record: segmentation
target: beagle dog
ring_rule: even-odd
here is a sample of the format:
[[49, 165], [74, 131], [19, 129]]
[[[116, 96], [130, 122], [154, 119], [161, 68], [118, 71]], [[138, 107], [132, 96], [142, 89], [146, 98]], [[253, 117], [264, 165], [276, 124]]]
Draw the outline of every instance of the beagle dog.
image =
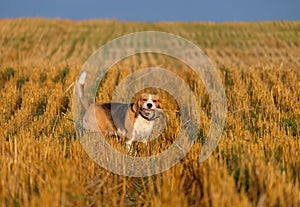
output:
[[80, 75], [77, 84], [77, 90], [80, 101], [86, 111], [83, 118], [83, 129], [91, 131], [100, 131], [103, 135], [112, 134], [117, 134], [126, 138], [126, 146], [129, 151], [133, 141], [141, 141], [147, 144], [153, 128], [155, 120], [161, 116], [164, 116], [162, 109], [162, 104], [160, 98], [156, 95], [145, 93], [141, 94], [134, 103], [128, 104], [112, 102], [90, 104], [84, 94], [84, 87], [86, 75], [86, 71], [83, 71]]

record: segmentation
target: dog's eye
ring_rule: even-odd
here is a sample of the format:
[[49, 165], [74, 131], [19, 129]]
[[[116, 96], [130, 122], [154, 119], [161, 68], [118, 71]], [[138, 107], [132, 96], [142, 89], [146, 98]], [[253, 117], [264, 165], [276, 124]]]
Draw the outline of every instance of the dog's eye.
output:
[[158, 100], [153, 100], [154, 103], [158, 102], [156, 101]]
[[145, 98], [142, 99], [144, 102], [148, 100]]

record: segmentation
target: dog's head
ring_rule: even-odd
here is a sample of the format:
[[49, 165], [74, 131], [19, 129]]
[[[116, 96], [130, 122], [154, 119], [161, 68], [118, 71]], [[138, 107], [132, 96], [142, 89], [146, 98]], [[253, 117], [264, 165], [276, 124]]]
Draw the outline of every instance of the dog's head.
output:
[[134, 104], [136, 109], [135, 116], [136, 118], [141, 112], [144, 116], [149, 117], [150, 117], [154, 115], [156, 109], [162, 109], [162, 104], [160, 99], [157, 95], [145, 93], [144, 93], [140, 95]]

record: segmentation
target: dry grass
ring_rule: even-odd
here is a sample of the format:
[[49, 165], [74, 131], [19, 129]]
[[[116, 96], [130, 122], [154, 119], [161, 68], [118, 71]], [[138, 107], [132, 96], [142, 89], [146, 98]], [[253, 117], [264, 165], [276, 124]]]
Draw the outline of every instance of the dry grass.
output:
[[[0, 20], [0, 89], [0, 109], [1, 113], [0, 132], [0, 206], [47, 206], [300, 206], [300, 70], [300, 22], [232, 23], [138, 23], [94, 20], [90, 21], [76, 22], [65, 20], [17, 19], [15, 20]], [[170, 170], [154, 176], [142, 178], [133, 178], [116, 175], [101, 168], [89, 158], [77, 139], [73, 124], [71, 111], [73, 90], [72, 85], [76, 79], [83, 63], [90, 54], [104, 43], [123, 34], [145, 30], [155, 30], [173, 32], [191, 40], [203, 48], [215, 63], [226, 90], [228, 114], [224, 133], [217, 148], [211, 157], [203, 163], [198, 163], [197, 158], [210, 123], [210, 106], [208, 96], [200, 81], [190, 78], [191, 74], [180, 74], [198, 96], [201, 119], [198, 141], [186, 157]], [[132, 71], [132, 65], [142, 68], [150, 63], [155, 66], [174, 67], [174, 61], [164, 57], [130, 57], [114, 67], [99, 92], [97, 100], [110, 100], [110, 95], [118, 81]], [[172, 143], [172, 131], [168, 128], [155, 151], [160, 151]], [[176, 128], [176, 116], [169, 115], [171, 128]], [[176, 109], [176, 103], [165, 103], [165, 108]], [[161, 96], [168, 97], [167, 93], [161, 92]], [[179, 63], [175, 63], [176, 67], [184, 67]]]

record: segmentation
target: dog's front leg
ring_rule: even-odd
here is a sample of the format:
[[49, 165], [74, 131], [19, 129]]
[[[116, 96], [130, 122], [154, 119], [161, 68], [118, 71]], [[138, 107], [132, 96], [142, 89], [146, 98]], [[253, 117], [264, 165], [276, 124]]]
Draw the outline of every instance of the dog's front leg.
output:
[[131, 150], [132, 139], [128, 140], [126, 142], [126, 147], [128, 152], [132, 151]]

